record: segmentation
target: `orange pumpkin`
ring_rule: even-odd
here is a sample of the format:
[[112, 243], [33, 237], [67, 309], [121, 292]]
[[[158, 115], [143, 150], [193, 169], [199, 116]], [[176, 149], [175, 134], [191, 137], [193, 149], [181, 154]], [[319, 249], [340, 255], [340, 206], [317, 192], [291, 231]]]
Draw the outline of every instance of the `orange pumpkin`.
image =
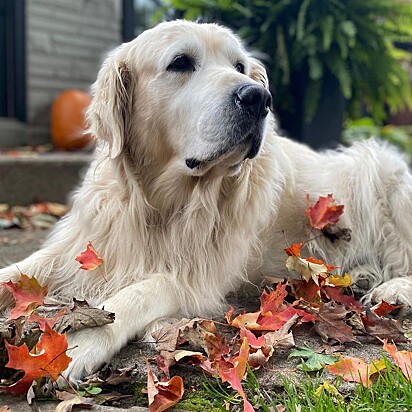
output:
[[91, 96], [87, 93], [83, 91], [74, 89], [67, 89], [56, 97], [53, 103], [51, 111], [51, 136], [54, 144], [58, 149], [69, 150], [78, 149], [82, 148], [92, 141], [92, 137], [90, 134], [83, 134], [86, 128], [85, 113], [91, 102]]

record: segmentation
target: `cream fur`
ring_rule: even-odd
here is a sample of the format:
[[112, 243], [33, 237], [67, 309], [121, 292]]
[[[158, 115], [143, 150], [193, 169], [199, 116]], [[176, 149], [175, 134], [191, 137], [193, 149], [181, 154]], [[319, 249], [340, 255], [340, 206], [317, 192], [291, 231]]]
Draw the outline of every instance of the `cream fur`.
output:
[[[247, 55], [237, 38], [222, 27], [178, 21], [162, 24], [113, 51], [106, 60], [93, 87], [93, 102], [88, 113], [91, 131], [99, 141], [96, 156], [81, 187], [74, 193], [72, 211], [57, 224], [47, 242], [40, 250], [16, 265], [20, 270], [49, 285], [49, 300], [68, 304], [74, 295], [116, 313], [115, 324], [69, 334], [70, 346], [79, 346], [70, 353], [73, 359], [65, 375], [74, 382], [107, 361], [132, 338], [151, 331], [162, 318], [214, 315], [221, 309], [226, 295], [244, 283], [259, 284], [266, 273], [286, 276], [283, 230], [289, 243], [314, 237], [305, 215], [307, 192], [314, 200], [319, 195], [333, 194], [347, 208], [339, 225], [353, 229], [352, 240], [347, 242], [319, 239], [309, 243], [309, 252], [353, 274], [365, 290], [365, 301], [384, 298], [412, 306], [412, 282], [408, 277], [412, 264], [412, 179], [403, 160], [393, 149], [373, 142], [356, 144], [351, 148], [332, 152], [318, 153], [277, 135], [272, 114], [268, 117], [263, 145], [257, 158], [244, 160], [245, 149], [236, 148], [192, 171], [185, 164], [185, 158], [206, 156], [219, 150], [222, 140], [236, 128], [226, 104], [234, 87], [243, 84], [268, 86], [263, 66]], [[90, 240], [104, 261], [102, 269], [89, 272], [79, 270], [75, 258]], [[183, 52], [195, 54], [197, 67], [192, 74], [169, 73], [166, 68], [175, 55]], [[15, 264], [0, 271], [0, 281], [17, 280], [19, 275]], [[246, 74], [238, 73], [233, 66], [239, 59], [245, 64]], [[3, 308], [11, 303], [4, 288], [0, 293]]]

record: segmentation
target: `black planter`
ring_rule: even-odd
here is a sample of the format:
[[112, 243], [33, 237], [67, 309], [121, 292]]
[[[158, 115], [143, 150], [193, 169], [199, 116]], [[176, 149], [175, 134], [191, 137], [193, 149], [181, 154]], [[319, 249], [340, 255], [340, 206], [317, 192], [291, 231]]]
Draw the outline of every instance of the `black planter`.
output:
[[293, 96], [295, 104], [295, 109], [293, 113], [279, 111], [278, 114], [281, 128], [289, 137], [306, 144], [315, 149], [322, 148], [334, 148], [339, 144], [341, 136], [343, 118], [346, 102], [336, 78], [328, 72], [326, 72], [323, 79], [321, 96], [316, 114], [309, 123], [305, 121], [305, 92], [308, 79], [306, 73], [296, 73], [291, 76], [291, 92]]

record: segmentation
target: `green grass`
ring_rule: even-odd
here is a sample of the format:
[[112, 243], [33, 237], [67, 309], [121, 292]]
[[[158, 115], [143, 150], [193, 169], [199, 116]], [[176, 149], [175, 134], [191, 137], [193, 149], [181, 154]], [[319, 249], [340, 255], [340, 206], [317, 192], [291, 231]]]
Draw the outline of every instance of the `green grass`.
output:
[[[322, 374], [311, 375], [307, 374], [307, 380], [302, 385], [296, 386], [289, 380], [284, 380], [282, 392], [275, 392], [261, 388], [253, 372], [249, 370], [247, 379], [244, 383], [244, 387], [249, 399], [254, 406], [256, 411], [268, 412], [276, 410], [276, 405], [282, 404], [287, 412], [401, 412], [412, 411], [412, 383], [403, 376], [401, 371], [387, 360], [387, 371], [383, 371], [368, 389], [359, 384], [356, 385], [356, 389], [348, 394], [342, 393], [334, 394], [323, 390], [319, 395], [315, 394], [316, 390], [323, 381]], [[227, 411], [226, 404], [230, 405], [230, 411], [243, 411], [243, 404], [239, 395], [224, 387], [220, 384], [206, 378], [202, 395], [214, 400], [208, 405], [203, 405], [203, 411]], [[343, 381], [337, 378], [334, 382], [329, 381], [339, 389]], [[196, 411], [200, 409], [191, 409], [187, 409]]]

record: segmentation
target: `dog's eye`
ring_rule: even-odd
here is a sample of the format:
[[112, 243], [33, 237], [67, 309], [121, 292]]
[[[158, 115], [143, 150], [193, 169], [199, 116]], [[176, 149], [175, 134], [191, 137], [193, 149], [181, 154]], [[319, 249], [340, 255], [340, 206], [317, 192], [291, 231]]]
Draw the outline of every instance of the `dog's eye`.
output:
[[167, 68], [167, 71], [180, 72], [191, 72], [195, 70], [195, 68], [193, 60], [188, 56], [184, 54], [175, 57], [172, 62], [171, 62]]
[[235, 66], [235, 69], [240, 73], [245, 74], [245, 67], [242, 63], [238, 62]]

